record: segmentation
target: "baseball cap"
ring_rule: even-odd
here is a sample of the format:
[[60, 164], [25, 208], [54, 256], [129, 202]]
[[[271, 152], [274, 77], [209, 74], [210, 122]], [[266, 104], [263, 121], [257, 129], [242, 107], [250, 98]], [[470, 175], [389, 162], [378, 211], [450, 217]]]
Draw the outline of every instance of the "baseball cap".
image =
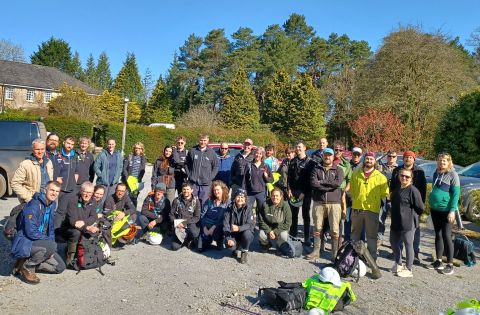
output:
[[166, 192], [167, 189], [165, 183], [161, 182], [162, 183], [157, 183], [154, 188], [154, 190], [159, 190], [165, 192]]
[[354, 147], [352, 150], [352, 153], [357, 153], [362, 154], [362, 149], [358, 147]]
[[334, 153], [333, 149], [329, 148], [325, 148], [322, 152], [322, 154], [328, 154], [333, 155]]
[[253, 141], [249, 138], [248, 138], [244, 140], [244, 143], [249, 143], [247, 144], [253, 145]]

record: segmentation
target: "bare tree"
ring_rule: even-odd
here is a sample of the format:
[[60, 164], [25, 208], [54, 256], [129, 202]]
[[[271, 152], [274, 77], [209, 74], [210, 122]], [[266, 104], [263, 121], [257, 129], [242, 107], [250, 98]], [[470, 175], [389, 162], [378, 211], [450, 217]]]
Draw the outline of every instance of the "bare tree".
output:
[[21, 62], [25, 62], [25, 57], [23, 47], [19, 45], [13, 43], [8, 40], [2, 39], [0, 39], [0, 60], [14, 61]]

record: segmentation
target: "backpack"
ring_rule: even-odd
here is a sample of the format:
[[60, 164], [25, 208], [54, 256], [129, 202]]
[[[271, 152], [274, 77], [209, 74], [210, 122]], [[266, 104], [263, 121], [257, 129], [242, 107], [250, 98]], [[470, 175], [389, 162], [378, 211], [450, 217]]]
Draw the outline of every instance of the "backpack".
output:
[[264, 306], [268, 306], [279, 312], [301, 309], [304, 305], [306, 297], [306, 289], [302, 287], [302, 283], [286, 283], [282, 281], [278, 281], [280, 288], [260, 288], [257, 293], [260, 305]]
[[97, 268], [100, 274], [104, 275], [101, 268], [106, 262], [104, 256], [103, 251], [99, 243], [99, 235], [95, 235], [85, 234], [87, 235], [82, 235], [78, 243], [74, 261], [72, 263], [74, 269], [78, 271], [77, 274], [84, 269], [93, 269]]
[[353, 245], [350, 241], [346, 241], [340, 248], [335, 259], [333, 267], [338, 271], [339, 275], [343, 278], [351, 276], [355, 269], [357, 272], [356, 282], [358, 282], [360, 276], [359, 263], [359, 256]]
[[301, 257], [301, 256], [303, 252], [303, 247], [302, 242], [298, 239], [291, 236], [289, 236], [287, 241], [283, 243], [282, 244], [279, 249], [282, 254], [283, 255], [288, 257], [289, 258], [296, 258]]
[[466, 236], [462, 235], [457, 235], [454, 240], [454, 252], [453, 254], [454, 258], [461, 260], [465, 263], [464, 264], [470, 267], [476, 264], [476, 259], [474, 253], [474, 245]]

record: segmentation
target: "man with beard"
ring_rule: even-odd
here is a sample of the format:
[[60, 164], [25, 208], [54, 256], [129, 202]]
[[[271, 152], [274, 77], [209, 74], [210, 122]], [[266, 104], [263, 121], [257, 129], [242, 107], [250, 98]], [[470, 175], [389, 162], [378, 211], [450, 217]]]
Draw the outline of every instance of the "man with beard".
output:
[[245, 173], [247, 165], [253, 161], [254, 157], [254, 153], [252, 149], [253, 147], [253, 141], [247, 137], [244, 142], [243, 146], [243, 150], [236, 155], [233, 162], [231, 169], [231, 177], [232, 187], [231, 185], [232, 191], [232, 199], [236, 194], [238, 189], [246, 190], [245, 183]]

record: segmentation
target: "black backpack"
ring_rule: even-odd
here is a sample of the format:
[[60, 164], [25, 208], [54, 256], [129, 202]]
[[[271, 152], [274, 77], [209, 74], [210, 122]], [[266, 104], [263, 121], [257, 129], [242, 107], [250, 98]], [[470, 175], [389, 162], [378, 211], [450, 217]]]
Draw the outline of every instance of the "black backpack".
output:
[[351, 276], [354, 271], [358, 270], [356, 280], [358, 283], [360, 273], [359, 270], [359, 256], [353, 245], [350, 241], [345, 241], [338, 251], [337, 255], [334, 262], [333, 268], [335, 268], [338, 272], [341, 277], [344, 278]]
[[301, 257], [301, 256], [303, 252], [303, 246], [302, 242], [298, 239], [291, 236], [289, 236], [288, 241], [284, 242], [279, 248], [282, 255], [286, 256], [289, 258], [296, 258]]
[[306, 297], [306, 289], [302, 287], [302, 283], [286, 283], [282, 281], [278, 281], [280, 288], [260, 288], [258, 291], [258, 297], [261, 306], [268, 306], [272, 308], [277, 311], [281, 312], [301, 309], [304, 305]]
[[99, 244], [99, 240], [100, 236], [96, 235], [85, 234], [81, 236], [81, 237], [78, 243], [75, 258], [72, 263], [74, 269], [78, 271], [77, 274], [82, 270], [89, 269], [94, 269], [98, 268], [100, 274], [104, 275], [101, 268], [106, 262], [103, 255], [103, 251]]
[[454, 240], [454, 255], [453, 253], [454, 258], [461, 260], [465, 263], [464, 264], [470, 267], [476, 264], [476, 259], [474, 253], [474, 246], [473, 242], [469, 240], [467, 236], [461, 235], [457, 235]]

